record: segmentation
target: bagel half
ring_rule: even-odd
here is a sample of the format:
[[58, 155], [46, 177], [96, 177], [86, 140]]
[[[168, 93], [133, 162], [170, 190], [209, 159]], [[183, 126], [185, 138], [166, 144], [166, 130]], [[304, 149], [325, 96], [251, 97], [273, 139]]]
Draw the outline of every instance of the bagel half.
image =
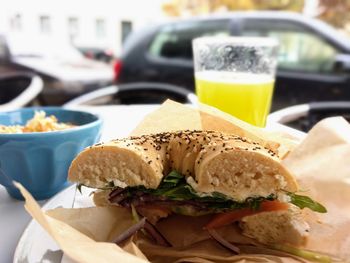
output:
[[298, 187], [294, 178], [281, 164], [280, 160], [274, 152], [250, 140], [237, 136], [210, 131], [180, 131], [169, 133], [162, 133], [137, 137], [133, 137], [97, 144], [86, 149], [78, 155], [72, 163], [69, 170], [69, 180], [94, 188], [105, 188], [109, 186], [127, 187], [140, 186], [150, 189], [156, 189], [165, 175], [174, 170], [183, 175], [197, 193], [209, 194], [215, 192], [220, 193], [236, 201], [243, 201], [250, 197], [265, 197], [278, 194], [284, 191], [293, 192], [297, 191]]
[[265, 244], [280, 242], [296, 245], [304, 245], [308, 235], [309, 227], [302, 217], [300, 208], [307, 207], [318, 212], [327, 212], [324, 207], [308, 197], [294, 194], [299, 188], [293, 176], [286, 170], [275, 152], [251, 140], [238, 136], [225, 134], [214, 131], [186, 131], [169, 132], [126, 138], [97, 144], [86, 149], [73, 160], [69, 170], [69, 180], [90, 187], [101, 189], [94, 194], [95, 205], [114, 205], [126, 207], [134, 207], [138, 213], [154, 224], [173, 213], [191, 216], [212, 215], [212, 218], [205, 227], [209, 229], [220, 227], [238, 221], [243, 234]]

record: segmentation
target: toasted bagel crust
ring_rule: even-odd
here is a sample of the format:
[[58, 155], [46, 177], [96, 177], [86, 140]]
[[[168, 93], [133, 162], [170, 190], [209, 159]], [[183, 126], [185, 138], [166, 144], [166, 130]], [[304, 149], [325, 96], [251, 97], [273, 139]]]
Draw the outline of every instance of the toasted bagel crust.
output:
[[97, 144], [84, 150], [73, 161], [69, 170], [69, 181], [78, 182], [91, 187], [102, 188], [111, 182], [120, 187], [143, 185], [147, 188], [157, 188], [163, 178], [170, 170], [175, 170], [187, 177], [192, 177], [192, 185], [196, 191], [206, 193], [219, 192], [239, 201], [252, 196], [266, 196], [280, 192], [281, 190], [296, 191], [298, 186], [292, 175], [281, 165], [280, 160], [274, 152], [252, 141], [238, 136], [224, 134], [212, 131], [177, 131], [179, 132], [164, 133], [134, 137]]

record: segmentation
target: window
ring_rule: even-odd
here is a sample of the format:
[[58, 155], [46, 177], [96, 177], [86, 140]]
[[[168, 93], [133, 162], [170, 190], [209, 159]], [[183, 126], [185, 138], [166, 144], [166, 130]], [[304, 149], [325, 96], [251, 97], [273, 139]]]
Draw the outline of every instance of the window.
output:
[[286, 69], [298, 71], [315, 72], [331, 72], [334, 65], [335, 57], [338, 52], [335, 48], [319, 36], [307, 29], [297, 25], [289, 23], [258, 21], [247, 21], [242, 30], [242, 35], [251, 36], [264, 36], [276, 38], [279, 42], [278, 66], [282, 69]]
[[74, 17], [69, 17], [68, 20], [68, 31], [70, 39], [73, 40], [79, 35], [79, 23], [78, 18]]
[[106, 30], [105, 26], [106, 28], [105, 20], [103, 19], [96, 19], [95, 30], [97, 39], [98, 38], [104, 38], [106, 35]]
[[122, 42], [124, 42], [128, 35], [131, 33], [132, 29], [132, 22], [128, 21], [122, 21], [121, 24], [121, 32]]
[[19, 32], [22, 31], [22, 18], [20, 14], [16, 14], [16, 15], [10, 18], [10, 29], [15, 32]]
[[229, 20], [220, 20], [218, 21], [202, 21], [186, 23], [178, 23], [170, 25], [164, 26], [156, 36], [152, 42], [149, 50], [150, 54], [160, 57], [172, 58], [176, 58], [190, 60], [192, 59], [192, 39], [198, 37], [202, 36], [225, 35], [229, 35]]
[[48, 16], [40, 16], [40, 32], [43, 34], [50, 34], [51, 32], [51, 24], [50, 17]]

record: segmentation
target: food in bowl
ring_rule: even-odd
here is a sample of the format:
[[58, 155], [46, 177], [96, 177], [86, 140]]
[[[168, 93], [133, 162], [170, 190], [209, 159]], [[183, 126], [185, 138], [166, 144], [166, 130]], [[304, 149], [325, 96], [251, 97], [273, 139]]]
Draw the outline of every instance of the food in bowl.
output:
[[[72, 163], [69, 170], [69, 180], [85, 186], [101, 189], [93, 194], [96, 205], [113, 205], [130, 209], [138, 223], [114, 239], [117, 244], [121, 244], [139, 230], [143, 228], [158, 245], [171, 246], [171, 242], [165, 239], [157, 229], [158, 223], [173, 216], [186, 216], [192, 221], [201, 216], [209, 216], [203, 226], [203, 231], [207, 231], [218, 243], [235, 253], [240, 252], [237, 248], [219, 235], [217, 229], [237, 222], [243, 235], [254, 239], [263, 244], [289, 244], [296, 247], [303, 246], [307, 240], [310, 228], [300, 211], [306, 207], [316, 212], [326, 213], [326, 208], [309, 197], [297, 194], [299, 190], [296, 180], [283, 165], [275, 152], [249, 139], [234, 135], [230, 135], [215, 131], [195, 131], [185, 130], [126, 138], [98, 144], [86, 149], [78, 155]], [[186, 234], [179, 230], [178, 235]]]
[[[1, 167], [0, 174], [0, 184], [4, 185], [11, 196], [18, 199], [22, 199], [22, 196], [12, 183], [13, 180], [22, 183], [36, 199], [47, 199], [69, 185], [67, 181], [67, 172], [70, 164], [78, 152], [95, 143], [99, 140], [101, 133], [102, 120], [96, 115], [87, 112], [65, 109], [61, 107], [36, 107], [34, 108], [24, 108], [12, 111], [0, 113], [0, 123], [9, 127], [18, 126], [22, 127], [19, 132], [15, 130], [10, 133], [0, 133], [0, 163]], [[45, 116], [54, 116], [55, 118], [47, 117]], [[25, 131], [23, 131], [23, 127], [26, 127]], [[37, 132], [28, 132], [28, 130]], [[75, 124], [74, 128], [71, 124]]]
[[14, 133], [20, 133], [41, 132], [46, 132], [63, 130], [75, 127], [75, 125], [68, 123], [66, 123], [58, 122], [57, 118], [53, 115], [47, 116], [46, 115], [45, 111], [35, 111], [33, 118], [27, 121], [26, 125], [22, 126], [23, 125], [0, 125], [0, 133], [7, 133], [5, 134]]

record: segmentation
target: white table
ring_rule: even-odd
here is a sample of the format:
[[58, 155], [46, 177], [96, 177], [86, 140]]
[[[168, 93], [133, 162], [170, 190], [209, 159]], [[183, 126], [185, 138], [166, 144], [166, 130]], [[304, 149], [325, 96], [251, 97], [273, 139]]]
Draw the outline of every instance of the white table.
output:
[[[24, 229], [31, 219], [24, 209], [23, 202], [13, 199], [9, 196], [4, 188], [0, 185], [0, 234], [1, 238], [0, 245], [0, 263], [7, 263], [12, 262], [13, 255], [18, 241]], [[104, 120], [104, 122], [101, 141], [106, 141], [110, 139], [127, 136], [143, 118], [146, 115], [158, 107], [157, 105], [140, 105], [126, 106], [110, 106], [88, 107], [80, 107], [79, 109], [90, 111], [100, 115]], [[267, 124], [271, 129], [278, 130], [284, 130], [297, 136], [303, 135], [302, 134], [292, 129], [276, 124]], [[45, 201], [41, 201], [41, 206]]]

